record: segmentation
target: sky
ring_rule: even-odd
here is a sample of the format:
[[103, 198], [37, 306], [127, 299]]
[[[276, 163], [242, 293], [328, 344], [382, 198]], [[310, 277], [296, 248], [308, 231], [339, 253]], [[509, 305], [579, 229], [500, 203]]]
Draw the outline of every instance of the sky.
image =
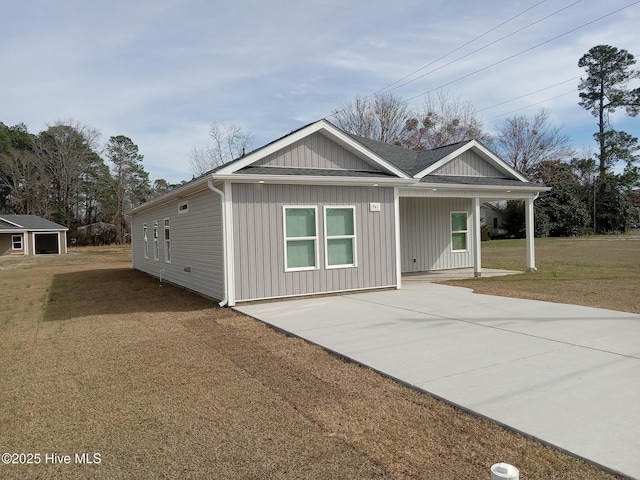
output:
[[[137, 145], [152, 180], [162, 178], [174, 183], [192, 178], [188, 160], [190, 150], [211, 144], [208, 134], [210, 123], [237, 124], [254, 135], [254, 149], [316, 120], [329, 117], [332, 111], [357, 97], [389, 90], [419, 109], [426, 95], [443, 91], [473, 105], [487, 132], [494, 132], [509, 115], [531, 115], [544, 106], [581, 156], [597, 151], [592, 136], [597, 128], [595, 117], [578, 105], [579, 58], [595, 45], [604, 44], [627, 50], [640, 60], [640, 0], [494, 0], [482, 2], [475, 0], [331, 0], [315, 1], [295, 0], [111, 0], [105, 3], [82, 0], [3, 0], [0, 17], [0, 121], [9, 126], [24, 122], [32, 134], [59, 120], [70, 120], [99, 129], [103, 145], [111, 136], [126, 135]], [[612, 117], [613, 126], [640, 138], [640, 117], [628, 118], [621, 111]]]

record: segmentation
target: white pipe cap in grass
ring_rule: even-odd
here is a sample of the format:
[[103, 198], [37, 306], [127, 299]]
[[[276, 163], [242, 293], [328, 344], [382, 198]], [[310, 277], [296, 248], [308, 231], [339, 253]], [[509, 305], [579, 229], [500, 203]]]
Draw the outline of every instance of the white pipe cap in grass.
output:
[[491, 466], [491, 480], [519, 480], [519, 469], [512, 465], [505, 463], [497, 463]]

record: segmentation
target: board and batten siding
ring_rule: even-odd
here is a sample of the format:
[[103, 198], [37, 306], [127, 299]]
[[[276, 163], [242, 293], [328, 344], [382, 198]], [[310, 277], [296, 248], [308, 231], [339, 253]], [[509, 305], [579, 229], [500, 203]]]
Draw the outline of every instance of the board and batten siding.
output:
[[[394, 198], [393, 188], [372, 187], [257, 184], [246, 184], [234, 183], [232, 187], [235, 289], [237, 301], [393, 286], [397, 284], [395, 263]], [[317, 226], [318, 270], [285, 272], [285, 259], [283, 206], [317, 206]], [[325, 256], [324, 206], [355, 206], [356, 250], [356, 267], [325, 269]], [[369, 212], [369, 202], [380, 203], [380, 212]]]
[[489, 177], [504, 177], [504, 174], [495, 167], [474, 152], [467, 150], [441, 167], [433, 172], [432, 175], [470, 176]]
[[336, 143], [320, 133], [316, 132], [254, 163], [253, 165], [306, 168], [331, 169], [366, 171], [377, 171], [374, 167]]
[[[401, 269], [403, 273], [470, 267], [473, 266], [473, 237], [471, 217], [472, 211], [472, 199], [442, 198], [424, 198], [400, 197], [400, 204]], [[451, 241], [451, 212], [467, 211], [468, 217], [467, 252], [452, 252]]]
[[[132, 224], [133, 267], [156, 277], [162, 275], [162, 279], [219, 301], [224, 298], [222, 216], [220, 196], [209, 190], [205, 190], [182, 199], [134, 214]], [[171, 255], [171, 263], [165, 263], [164, 221], [167, 217], [170, 221]], [[159, 259], [154, 261], [153, 238], [153, 222], [158, 221], [158, 235]], [[146, 222], [149, 248], [148, 259], [144, 258], [143, 226]], [[178, 214], [178, 205], [188, 201], [188, 212]]]

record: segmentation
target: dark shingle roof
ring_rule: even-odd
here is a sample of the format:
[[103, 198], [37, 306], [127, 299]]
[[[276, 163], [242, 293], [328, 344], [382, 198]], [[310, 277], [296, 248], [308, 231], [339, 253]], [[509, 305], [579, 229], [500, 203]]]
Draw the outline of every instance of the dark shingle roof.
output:
[[24, 229], [35, 230], [65, 230], [66, 227], [50, 221], [35, 215], [0, 215], [0, 218], [18, 225]]
[[354, 139], [378, 155], [402, 170], [411, 176], [413, 176], [439, 161], [456, 150], [469, 141], [463, 141], [430, 150], [421, 151], [417, 151], [354, 135], [349, 135]]

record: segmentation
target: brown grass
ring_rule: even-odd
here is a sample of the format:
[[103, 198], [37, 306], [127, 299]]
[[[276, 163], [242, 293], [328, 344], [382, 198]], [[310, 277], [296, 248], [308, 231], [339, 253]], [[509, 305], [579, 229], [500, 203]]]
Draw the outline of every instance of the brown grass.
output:
[[[636, 313], [640, 313], [640, 297], [638, 289], [640, 282], [640, 234], [634, 233], [622, 236], [593, 236], [577, 238], [550, 238], [536, 239], [537, 272], [515, 276], [486, 278], [445, 282], [454, 285], [469, 287], [480, 293], [582, 305]], [[483, 267], [522, 270], [526, 268], [525, 245], [524, 240], [507, 240], [483, 243], [482, 260]]]
[[357, 365], [345, 362], [306, 342], [285, 336], [229, 309], [220, 309], [209, 301], [131, 270], [126, 249], [81, 249], [67, 256], [0, 261], [0, 406], [0, 452], [41, 453], [70, 454], [85, 452], [102, 454], [100, 465], [0, 465], [1, 478], [69, 478], [372, 479], [376, 478], [489, 479], [489, 466], [502, 460], [519, 466], [522, 479], [606, 479], [615, 477], [564, 454], [465, 413]]

